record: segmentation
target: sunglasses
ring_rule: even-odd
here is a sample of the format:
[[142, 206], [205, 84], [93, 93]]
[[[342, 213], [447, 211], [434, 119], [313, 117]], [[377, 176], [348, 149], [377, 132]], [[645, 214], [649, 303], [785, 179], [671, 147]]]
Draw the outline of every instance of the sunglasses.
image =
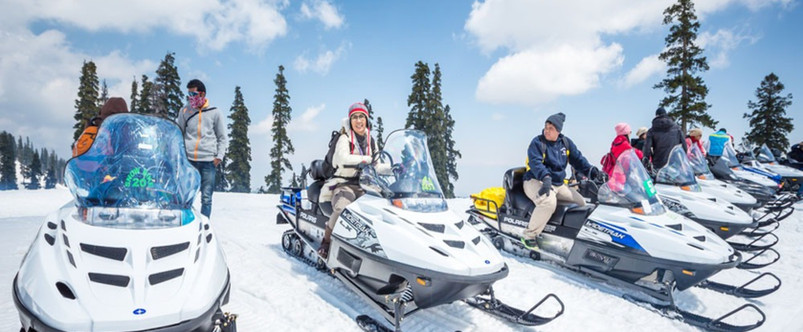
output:
[[188, 96], [194, 97], [199, 95], [199, 92], [194, 91], [190, 91], [189, 93], [188, 91]]

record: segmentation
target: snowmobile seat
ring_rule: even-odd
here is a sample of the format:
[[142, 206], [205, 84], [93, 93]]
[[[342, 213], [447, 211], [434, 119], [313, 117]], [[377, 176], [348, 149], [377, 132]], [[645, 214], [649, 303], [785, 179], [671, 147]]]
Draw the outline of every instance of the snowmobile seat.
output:
[[326, 176], [324, 175], [323, 168], [323, 160], [318, 159], [313, 161], [310, 165], [309, 174], [314, 181], [322, 181], [326, 180]]
[[593, 211], [596, 207], [596, 205], [590, 204], [583, 206], [579, 206], [572, 204], [565, 212], [562, 223], [563, 226], [573, 228], [579, 230], [584, 224], [588, 217]]
[[308, 186], [307, 191], [307, 196], [309, 200], [313, 203], [313, 206], [317, 206], [322, 214], [329, 218], [333, 210], [331, 202], [320, 202], [320, 195], [322, 188], [325, 183], [325, 180], [317, 180]]
[[505, 172], [503, 180], [503, 186], [506, 192], [503, 205], [507, 208], [508, 213], [521, 217], [528, 217], [535, 205], [526, 195], [523, 190], [523, 175], [526, 168], [520, 167], [518, 168], [512, 168]]

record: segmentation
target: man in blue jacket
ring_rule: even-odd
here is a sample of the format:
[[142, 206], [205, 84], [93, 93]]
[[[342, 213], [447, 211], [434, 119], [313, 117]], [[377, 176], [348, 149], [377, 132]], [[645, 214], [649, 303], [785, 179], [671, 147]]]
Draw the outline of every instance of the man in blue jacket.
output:
[[523, 177], [523, 188], [525, 193], [535, 204], [528, 226], [523, 233], [522, 244], [531, 249], [537, 249], [536, 239], [541, 233], [556, 208], [558, 200], [577, 204], [581, 206], [585, 205], [585, 200], [574, 188], [570, 188], [564, 184], [566, 164], [570, 164], [580, 173], [596, 179], [599, 175], [599, 170], [591, 165], [569, 138], [561, 134], [565, 117], [563, 113], [552, 114], [547, 118], [542, 134], [533, 138], [529, 146], [527, 156], [527, 170]]

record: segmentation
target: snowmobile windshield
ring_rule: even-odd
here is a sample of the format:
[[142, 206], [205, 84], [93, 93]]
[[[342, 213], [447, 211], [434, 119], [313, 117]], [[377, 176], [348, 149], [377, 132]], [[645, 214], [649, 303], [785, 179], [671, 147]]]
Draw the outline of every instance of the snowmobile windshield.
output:
[[723, 149], [722, 157], [725, 161], [728, 167], [740, 167], [740, 163], [737, 157], [737, 154], [732, 144], [726, 143]]
[[428, 148], [426, 135], [422, 132], [417, 130], [398, 130], [393, 132], [388, 136], [375, 166], [369, 166], [362, 172], [361, 183], [370, 192], [374, 192], [384, 197], [392, 200], [393, 205], [402, 208], [422, 212], [431, 212], [444, 211], [448, 208], [436, 176]]
[[659, 170], [656, 176], [656, 182], [663, 184], [666, 184], [680, 186], [683, 190], [700, 192], [701, 188], [697, 182], [694, 172], [686, 154], [680, 145], [676, 145], [670, 152], [667, 164]]
[[187, 218], [192, 218], [191, 205], [200, 186], [200, 175], [187, 159], [182, 134], [175, 123], [158, 117], [133, 114], [118, 114], [109, 117], [103, 122], [91, 147], [83, 154], [70, 160], [65, 167], [65, 181], [75, 198], [77, 206], [88, 209], [84, 216], [88, 223], [110, 227], [127, 228], [145, 228], [178, 226], [187, 222]]
[[698, 178], [706, 180], [712, 180], [716, 178], [709, 168], [708, 163], [706, 159], [703, 155], [701, 151], [695, 143], [689, 149], [688, 156], [690, 164], [694, 173]]
[[617, 159], [616, 164], [608, 181], [600, 187], [598, 194], [598, 203], [626, 207], [635, 213], [647, 215], [658, 215], [662, 214], [666, 211], [658, 198], [656, 190], [652, 181], [646, 170], [632, 149], [624, 152]]
[[766, 144], [762, 144], [762, 145], [758, 152], [758, 156], [757, 156], [756, 160], [762, 163], [771, 163], [776, 162], [774, 155], [771, 150], [770, 150]]

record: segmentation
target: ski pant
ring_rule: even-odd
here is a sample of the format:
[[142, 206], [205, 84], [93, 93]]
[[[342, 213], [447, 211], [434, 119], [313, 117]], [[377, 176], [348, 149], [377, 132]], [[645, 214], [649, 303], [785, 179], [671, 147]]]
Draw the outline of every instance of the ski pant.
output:
[[216, 168], [213, 161], [194, 161], [190, 160], [190, 163], [197, 169], [201, 176], [201, 185], [200, 189], [202, 197], [201, 198], [201, 214], [210, 217], [211, 213], [212, 199], [212, 195], [214, 187], [216, 174]]
[[535, 179], [531, 179], [523, 182], [523, 188], [526, 195], [535, 203], [535, 207], [532, 212], [528, 226], [524, 232], [525, 239], [533, 239], [543, 231], [548, 221], [554, 212], [556, 208], [558, 200], [583, 206], [586, 204], [584, 198], [574, 188], [570, 188], [566, 185], [557, 186], [553, 185], [549, 194], [538, 196], [538, 192], [542, 186], [542, 182]]
[[359, 185], [342, 183], [337, 185], [333, 191], [332, 202], [333, 211], [327, 223], [327, 228], [333, 229], [341, 213], [345, 208], [347, 206], [358, 198], [365, 194], [365, 193]]

